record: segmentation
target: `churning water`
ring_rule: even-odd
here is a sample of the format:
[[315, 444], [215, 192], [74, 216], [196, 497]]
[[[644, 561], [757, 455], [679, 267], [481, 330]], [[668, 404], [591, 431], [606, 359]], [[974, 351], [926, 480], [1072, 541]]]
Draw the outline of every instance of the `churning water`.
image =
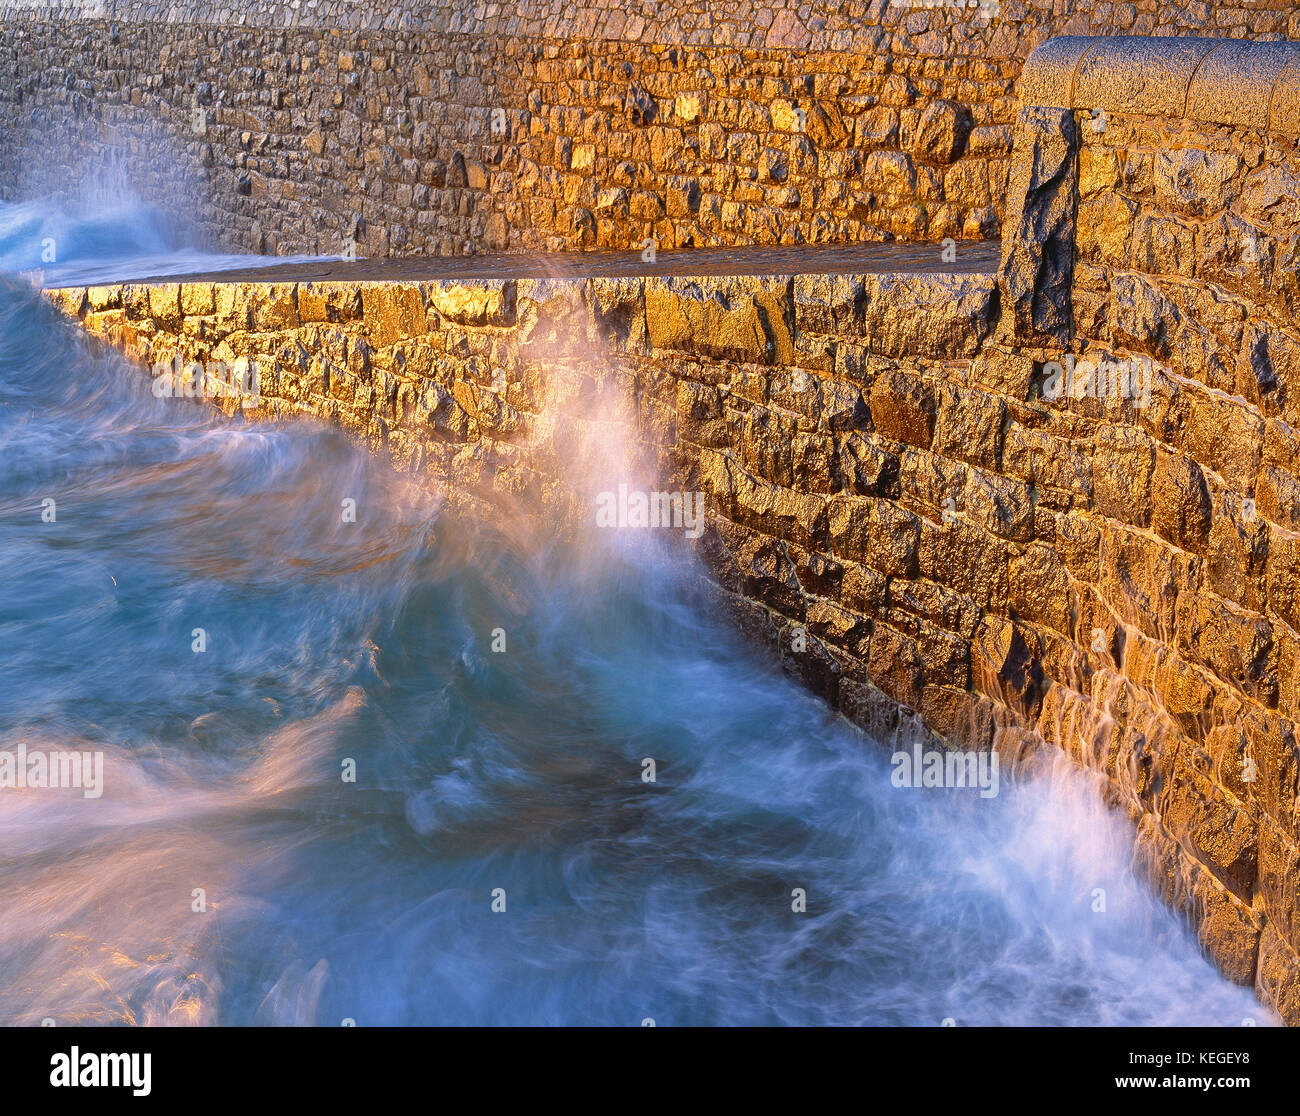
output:
[[171, 274], [190, 274], [253, 266], [306, 262], [325, 258], [305, 256], [257, 257], [221, 254], [176, 245], [177, 233], [174, 222], [137, 200], [122, 183], [109, 183], [93, 205], [55, 206], [39, 201], [0, 204], [0, 273], [21, 274], [51, 287], [90, 285]]
[[[676, 546], [609, 545], [614, 531], [560, 543], [533, 529], [466, 521], [337, 434], [304, 421], [281, 427], [229, 424], [194, 402], [153, 399], [145, 378], [114, 358], [94, 356], [25, 283], [0, 286], [0, 750], [102, 752], [103, 790], [0, 788], [0, 1023], [443, 1024], [934, 1024], [1237, 1024], [1267, 1013], [1204, 961], [1190, 932], [1129, 875], [1130, 825], [1106, 810], [1089, 778], [1062, 766], [986, 798], [973, 791], [892, 787], [888, 752], [835, 718], [704, 609], [690, 557]], [[13, 261], [29, 249], [0, 239], [0, 258]], [[84, 266], [104, 266], [106, 246], [94, 242]], [[343, 523], [342, 500], [356, 500], [357, 522]], [[657, 782], [642, 781], [644, 759], [655, 759]]]

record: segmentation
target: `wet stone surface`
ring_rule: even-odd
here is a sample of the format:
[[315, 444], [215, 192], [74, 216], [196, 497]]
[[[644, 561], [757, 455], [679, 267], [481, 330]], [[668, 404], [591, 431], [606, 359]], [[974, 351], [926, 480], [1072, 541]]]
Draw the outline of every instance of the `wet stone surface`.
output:
[[139, 277], [128, 275], [115, 277], [118, 282], [411, 282], [446, 279], [605, 278], [649, 276], [799, 275], [816, 274], [992, 274], [997, 268], [999, 248], [996, 240], [942, 244], [890, 243], [859, 245], [743, 247], [655, 253], [654, 263], [633, 252], [556, 253], [547, 255], [507, 254], [425, 259], [357, 259], [261, 266], [201, 274]]

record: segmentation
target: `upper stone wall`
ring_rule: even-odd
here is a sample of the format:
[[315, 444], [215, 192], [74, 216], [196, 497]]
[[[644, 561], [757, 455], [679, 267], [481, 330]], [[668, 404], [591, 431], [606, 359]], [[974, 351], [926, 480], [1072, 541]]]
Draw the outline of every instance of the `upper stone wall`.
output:
[[110, 183], [113, 194], [136, 193], [222, 248], [272, 253], [358, 253], [370, 257], [575, 249], [753, 245], [993, 237], [1000, 231], [1021, 65], [1034, 49], [1054, 34], [1219, 35], [1272, 40], [1300, 38], [1300, 16], [1276, 0], [1181, 4], [1038, 0], [851, 0], [797, 5], [771, 0], [605, 3], [526, 0], [516, 3], [432, 2], [387, 6], [368, 0], [272, 0], [266, 3], [0, 0], [0, 196], [65, 201], [86, 183]]
[[992, 237], [1001, 228], [1019, 74], [1024, 58], [1051, 34], [1088, 33], [1300, 37], [1300, 19], [1278, 4], [1123, 4], [1009, 0], [990, 7], [922, 6], [934, 0], [867, 0], [793, 7], [766, 0], [613, 7], [530, 0], [517, 4], [420, 4], [389, 8], [346, 0], [232, 5], [88, 0], [63, 5], [6, 0], [0, 14], [0, 196], [64, 200], [87, 183], [109, 183], [112, 194], [136, 193], [223, 248], [273, 253], [358, 253], [371, 257], [574, 249], [754, 245]]
[[857, 52], [869, 47], [925, 56], [1025, 57], [1040, 41], [1059, 35], [1219, 35], [1236, 38], [1300, 38], [1300, 15], [1284, 0], [1235, 0], [1115, 3], [1102, 0], [847, 0], [836, 3], [771, 0], [690, 0], [666, 6], [657, 0], [631, 0], [614, 6], [606, 0], [518, 0], [512, 3], [487, 3], [480, 0], [420, 0], [392, 6], [368, 0], [259, 0], [255, 3], [137, 0], [2, 0], [0, 19], [29, 18], [35, 10], [50, 16], [180, 24], [500, 35], [547, 39]]

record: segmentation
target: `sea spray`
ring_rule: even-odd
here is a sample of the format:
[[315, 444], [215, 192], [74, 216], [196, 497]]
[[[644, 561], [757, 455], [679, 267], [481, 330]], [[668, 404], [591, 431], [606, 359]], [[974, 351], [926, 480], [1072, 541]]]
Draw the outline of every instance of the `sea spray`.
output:
[[[989, 797], [943, 786], [921, 794], [892, 785], [889, 749], [854, 730], [715, 616], [681, 532], [548, 531], [546, 516], [467, 516], [318, 424], [233, 425], [184, 400], [153, 398], [147, 378], [91, 350], [27, 286], [0, 288], [0, 542], [8, 562], [2, 601], [0, 738], [106, 754], [102, 797], [0, 792], [0, 1022], [247, 1024], [779, 1024], [1115, 1024], [1267, 1022], [1253, 996], [1215, 974], [1187, 927], [1132, 876], [1132, 827], [1105, 807], [1095, 781], [1056, 756]], [[579, 448], [571, 464], [583, 492], [662, 491], [610, 429], [603, 442]], [[54, 523], [37, 512], [46, 497], [59, 503]]]

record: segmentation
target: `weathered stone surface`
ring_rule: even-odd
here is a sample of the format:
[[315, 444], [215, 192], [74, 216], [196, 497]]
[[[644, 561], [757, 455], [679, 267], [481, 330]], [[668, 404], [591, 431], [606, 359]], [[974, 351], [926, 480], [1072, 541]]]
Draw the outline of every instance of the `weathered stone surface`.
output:
[[1113, 268], [1129, 267], [1133, 246], [1132, 241], [1138, 208], [1136, 204], [1121, 194], [1105, 192], [1100, 195], [1081, 200], [1078, 207], [1077, 259], [1092, 263], [1103, 264]]
[[857, 276], [837, 275], [799, 275], [792, 280], [795, 327], [801, 332], [816, 333], [837, 336], [851, 336], [859, 330], [864, 296], [863, 279]]
[[1289, 945], [1300, 940], [1300, 847], [1280, 828], [1265, 819], [1259, 827], [1258, 861], [1259, 869], [1259, 888], [1266, 914], [1282, 940]]
[[1087, 448], [1072, 443], [1068, 430], [1032, 429], [1012, 421], [1006, 430], [1003, 448], [1003, 470], [1009, 475], [1033, 482], [1040, 488], [1052, 488], [1080, 496], [1090, 496], [1093, 490], [1093, 461]]
[[427, 288], [429, 305], [443, 318], [460, 325], [508, 325], [513, 323], [515, 315], [516, 284], [512, 279], [499, 282], [487, 280], [471, 282], [452, 280], [430, 283]]
[[1237, 806], [1212, 782], [1182, 764], [1177, 764], [1163, 801], [1162, 818], [1172, 835], [1190, 849], [1200, 863], [1206, 865], [1219, 881], [1244, 903], [1249, 904], [1257, 875], [1257, 851], [1256, 828], [1248, 814]]
[[1255, 985], [1261, 1000], [1270, 1005], [1284, 1020], [1300, 1019], [1300, 953], [1288, 946], [1274, 926], [1270, 925], [1264, 928], [1260, 936]]
[[972, 648], [972, 669], [980, 680], [982, 692], [995, 694], [1006, 704], [1032, 720], [1037, 716], [1045, 684], [1038, 648], [1026, 638], [1023, 628], [1013, 622], [999, 621], [989, 617], [979, 627]]
[[890, 370], [878, 376], [872, 386], [869, 401], [874, 428], [883, 437], [922, 448], [928, 448], [933, 438], [935, 420], [938, 407], [933, 386], [922, 379], [897, 370]]
[[1265, 594], [1265, 574], [1269, 545], [1268, 525], [1257, 516], [1247, 517], [1243, 503], [1234, 502], [1229, 505], [1226, 501], [1213, 521], [1208, 541], [1206, 571], [1210, 586], [1215, 593], [1253, 611], [1262, 611]]
[[1177, 641], [1180, 650], [1191, 660], [1203, 664], [1239, 691], [1255, 698], [1266, 706], [1275, 705], [1278, 685], [1275, 642], [1271, 625], [1265, 618], [1239, 609], [1226, 602], [1184, 590], [1178, 602]]
[[1289, 62], [1300, 59], [1300, 53], [1292, 44], [1263, 42], [1227, 41], [1215, 46], [1202, 60], [1196, 70], [1187, 92], [1185, 113], [1189, 119], [1217, 122], [1242, 127], [1264, 129], [1269, 128], [1269, 111], [1275, 86]]
[[[380, 348], [388, 347], [401, 340], [422, 335], [427, 331], [424, 295], [417, 285], [367, 284], [361, 288], [362, 311], [371, 343]], [[458, 313], [467, 314], [468, 306], [458, 292], [444, 292], [440, 289], [436, 297], [431, 294], [430, 301], [437, 297], [441, 312], [451, 318], [453, 305]]]
[[1073, 108], [1072, 92], [1075, 73], [1081, 59], [1097, 45], [1096, 39], [1088, 36], [1064, 35], [1048, 39], [1035, 48], [1026, 61], [1018, 87], [1018, 93], [1021, 104], [1031, 106]]
[[1155, 465], [1155, 447], [1151, 438], [1141, 430], [1126, 426], [1108, 427], [1097, 431], [1093, 463], [1093, 493], [1096, 509], [1100, 514], [1142, 527], [1150, 523], [1152, 511], [1151, 486]]
[[945, 527], [937, 527], [922, 519], [917, 566], [923, 577], [947, 585], [992, 613], [1004, 614], [1007, 606], [1011, 553], [1010, 546], [973, 523], [957, 520]]
[[1237, 365], [1236, 392], [1259, 408], [1272, 413], [1284, 408], [1297, 389], [1291, 386], [1300, 381], [1300, 344], [1289, 334], [1270, 322], [1247, 322], [1243, 332], [1242, 351]]
[[885, 500], [840, 498], [830, 502], [828, 509], [828, 527], [831, 551], [838, 555], [863, 562], [880, 573], [901, 577], [911, 577], [916, 573], [918, 546], [921, 524], [918, 517]]
[[1012, 561], [1009, 573], [1009, 601], [1021, 618], [1052, 629], [1064, 635], [1071, 635], [1071, 608], [1074, 601], [1067, 566], [1050, 545], [1036, 544], [1028, 547]]
[[[1210, 39], [1123, 36], [1099, 40], [1080, 60], [1075, 70], [1071, 92], [1071, 107], [1075, 107], [1181, 118], [1187, 110], [1189, 89], [1193, 76], [1204, 59], [1222, 41]], [[1203, 98], [1210, 89], [1203, 85], [1199, 92]]]
[[883, 692], [901, 704], [914, 707], [919, 704], [924, 680], [924, 660], [916, 641], [889, 625], [877, 622], [872, 633], [867, 669], [871, 681]]
[[775, 286], [735, 279], [655, 279], [647, 281], [645, 297], [647, 329], [651, 345], [658, 350], [675, 350], [724, 359], [763, 364], [788, 364], [793, 354], [789, 320], [791, 313], [787, 285]]
[[1203, 554], [1208, 544], [1213, 512], [1209, 490], [1200, 466], [1185, 456], [1160, 452], [1157, 456], [1151, 482], [1150, 502], [1152, 511], [1151, 523], [1156, 532], [1184, 550]]
[[1173, 211], [1197, 217], [1217, 214], [1227, 207], [1233, 186], [1244, 166], [1240, 156], [1232, 152], [1211, 152], [1195, 149], [1158, 151], [1155, 162], [1155, 201]]
[[942, 163], [952, 163], [963, 151], [971, 126], [970, 113], [964, 106], [941, 100], [935, 100], [928, 104], [921, 116], [910, 145], [911, 153], [919, 159]]
[[863, 329], [871, 351], [892, 357], [929, 356], [948, 358], [974, 356], [989, 331], [994, 284], [990, 277], [961, 275], [901, 276], [864, 276]]
[[939, 390], [939, 412], [936, 420], [934, 449], [947, 457], [963, 460], [991, 471], [1000, 468], [1003, 437], [1007, 414], [1007, 405], [1002, 399], [978, 390], [943, 384]]
[[1242, 984], [1254, 984], [1262, 941], [1260, 920], [1253, 911], [1170, 837], [1148, 815], [1140, 823], [1134, 863], [1153, 882], [1165, 901], [1187, 913], [1198, 926], [1198, 935], [1203, 944], [1214, 950], [1226, 975]]
[[1117, 615], [1152, 638], [1163, 642], [1173, 639], [1176, 604], [1180, 593], [1192, 585], [1195, 568], [1191, 558], [1134, 530], [1106, 525], [1100, 530], [1099, 587]]
[[1267, 566], [1267, 597], [1270, 608], [1294, 630], [1300, 631], [1300, 537], [1286, 532], [1273, 538], [1270, 545]]
[[1208, 392], [1187, 390], [1188, 405], [1179, 443], [1188, 456], [1226, 477], [1254, 477], [1259, 470], [1262, 452], [1264, 423], [1262, 417], [1233, 400]]
[[1292, 58], [1287, 63], [1274, 89], [1270, 105], [1269, 122], [1269, 129], [1282, 134], [1294, 136], [1300, 135], [1300, 59]]
[[1064, 109], [1024, 108], [1020, 112], [1009, 182], [1010, 205], [1005, 223], [999, 284], [1006, 331], [1011, 338], [1026, 343], [1050, 343], [1068, 339], [1072, 316], [1069, 293], [1073, 272], [1077, 180], [1077, 136], [1072, 114]]

